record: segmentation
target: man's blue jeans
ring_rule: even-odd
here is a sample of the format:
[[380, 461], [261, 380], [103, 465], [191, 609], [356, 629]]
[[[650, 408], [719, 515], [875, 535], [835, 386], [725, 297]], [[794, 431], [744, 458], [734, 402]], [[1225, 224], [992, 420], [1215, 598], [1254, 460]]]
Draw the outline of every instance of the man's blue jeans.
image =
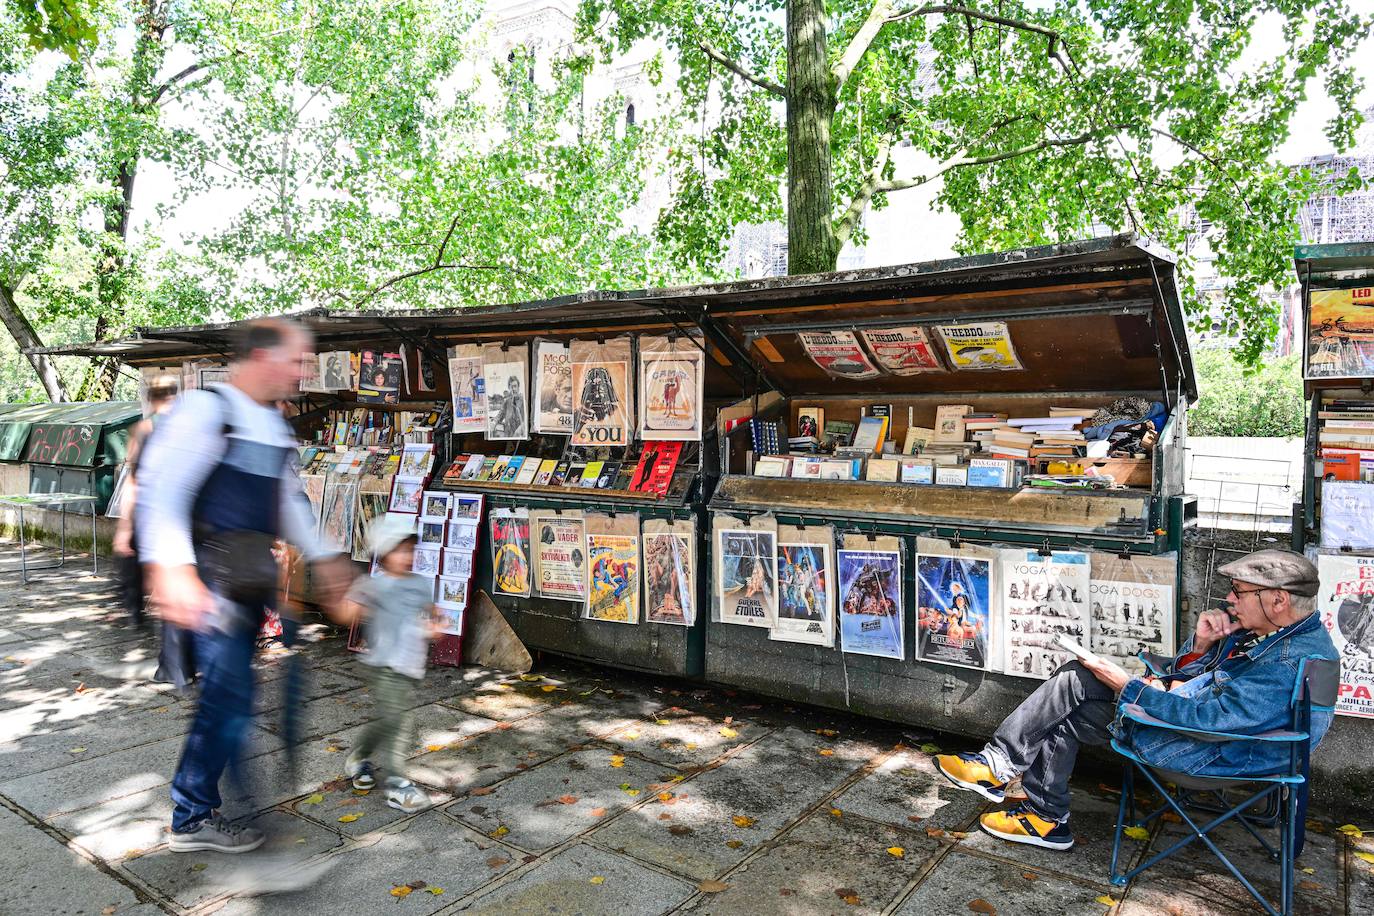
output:
[[250, 624], [247, 613], [232, 616], [231, 633], [215, 629], [185, 634], [191, 640], [200, 677], [200, 697], [172, 786], [171, 794], [174, 804], [172, 827], [175, 833], [192, 829], [221, 805], [219, 782], [227, 765], [237, 762], [244, 736], [252, 719], [254, 696], [252, 664], [258, 627]]

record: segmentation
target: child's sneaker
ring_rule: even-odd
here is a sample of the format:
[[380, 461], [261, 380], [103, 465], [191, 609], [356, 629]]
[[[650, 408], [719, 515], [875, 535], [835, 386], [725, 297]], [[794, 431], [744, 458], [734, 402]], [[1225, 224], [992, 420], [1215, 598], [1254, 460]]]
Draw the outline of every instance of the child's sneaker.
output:
[[346, 774], [352, 781], [352, 788], [363, 791], [370, 790], [376, 786], [375, 768], [370, 760], [354, 760], [350, 758], [346, 763]]
[[1044, 819], [1024, 806], [1017, 806], [1006, 810], [988, 813], [980, 816], [980, 826], [987, 833], [1003, 840], [1057, 850], [1069, 850], [1074, 844], [1074, 839], [1067, 824]]
[[999, 780], [985, 759], [978, 753], [963, 753], [955, 755], [936, 755], [935, 766], [950, 782], [957, 786], [977, 793], [991, 801], [1001, 803], [1004, 799], [1004, 783]]
[[387, 802], [389, 806], [409, 813], [417, 812], [431, 807], [433, 803], [427, 794], [413, 783], [407, 780], [398, 780], [393, 777], [387, 779]]

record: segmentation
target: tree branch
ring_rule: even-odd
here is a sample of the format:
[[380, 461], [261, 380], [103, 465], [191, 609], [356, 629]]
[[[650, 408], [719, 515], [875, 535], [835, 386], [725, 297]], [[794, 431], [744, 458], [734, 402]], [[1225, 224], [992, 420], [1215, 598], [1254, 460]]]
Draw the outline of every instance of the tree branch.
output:
[[507, 271], [525, 276], [530, 276], [526, 271], [512, 266], [500, 265], [480, 265], [456, 263], [452, 264], [436, 263], [430, 266], [409, 271], [391, 278], [375, 287], [352, 303], [355, 307], [363, 305], [384, 291], [397, 284], [407, 280], [441, 270], [456, 269], [479, 271]]
[[1217, 159], [1172, 133], [1163, 129], [1151, 127], [1152, 132], [1168, 139], [1193, 152], [1204, 160], [1219, 174], [1228, 181], [1240, 196], [1241, 202], [1252, 216], [1253, 212], [1247, 199], [1245, 190]]
[[720, 64], [743, 79], [781, 98], [787, 98], [787, 89], [780, 84], [755, 76], [741, 65], [728, 57], [713, 46], [706, 42], [700, 42], [699, 47], [708, 57]]
[[834, 232], [839, 246], [843, 246], [852, 235], [863, 213], [874, 195], [883, 184], [883, 174], [890, 160], [892, 145], [892, 141], [887, 141], [880, 147], [872, 167], [844, 213], [836, 225]]
[[[907, 179], [896, 179], [879, 183], [874, 193], [902, 190], [922, 185], [954, 169], [968, 166], [990, 164], [1034, 153], [1048, 148], [1081, 146], [1100, 138], [1111, 130], [1093, 131], [1067, 138], [1048, 138], [1014, 149], [977, 157], [962, 155], [951, 158], [942, 163], [931, 173]], [[1124, 125], [1116, 125], [1113, 129], [1119, 129]]]
[[182, 81], [188, 78], [221, 58], [215, 59], [192, 64], [170, 77], [157, 87], [149, 101], [150, 106], [157, 104], [165, 93]]
[[877, 0], [865, 20], [831, 70], [836, 82], [837, 91], [842, 88], [869, 48], [884, 24], [890, 21], [894, 7], [893, 0]]

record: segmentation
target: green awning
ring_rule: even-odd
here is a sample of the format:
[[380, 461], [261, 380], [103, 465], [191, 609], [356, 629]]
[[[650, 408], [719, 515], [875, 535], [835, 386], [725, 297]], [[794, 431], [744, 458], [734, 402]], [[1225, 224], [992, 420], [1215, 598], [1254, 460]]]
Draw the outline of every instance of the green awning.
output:
[[19, 461], [76, 466], [91, 466], [104, 463], [114, 463], [122, 459], [123, 446], [106, 433], [121, 433], [142, 416], [141, 406], [136, 402], [88, 402], [90, 403], [0, 405], [0, 461]]

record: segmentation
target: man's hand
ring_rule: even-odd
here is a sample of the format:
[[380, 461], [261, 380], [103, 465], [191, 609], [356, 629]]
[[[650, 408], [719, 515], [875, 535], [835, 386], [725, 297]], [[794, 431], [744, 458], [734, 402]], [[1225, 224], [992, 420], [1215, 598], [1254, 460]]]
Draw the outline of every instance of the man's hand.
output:
[[354, 570], [350, 559], [341, 553], [315, 562], [312, 568], [312, 596], [317, 604], [321, 606], [331, 619], [341, 623], [349, 623], [349, 615], [343, 600], [353, 579]]
[[132, 543], [132, 526], [124, 524], [122, 519], [121, 523], [117, 525], [112, 541], [112, 549], [115, 555], [123, 557], [133, 556]]
[[206, 615], [214, 609], [214, 598], [198, 575], [198, 568], [194, 565], [167, 566], [151, 563], [147, 568], [150, 581], [150, 596], [157, 613], [165, 620], [175, 625], [188, 629], [199, 629]]
[[1119, 693], [1131, 679], [1131, 675], [1124, 668], [1117, 664], [1097, 657], [1080, 659], [1082, 666], [1115, 692]]
[[1206, 651], [1219, 641], [1239, 629], [1241, 625], [1223, 610], [1206, 610], [1201, 613], [1198, 619], [1193, 642], [1193, 651], [1198, 652]]

